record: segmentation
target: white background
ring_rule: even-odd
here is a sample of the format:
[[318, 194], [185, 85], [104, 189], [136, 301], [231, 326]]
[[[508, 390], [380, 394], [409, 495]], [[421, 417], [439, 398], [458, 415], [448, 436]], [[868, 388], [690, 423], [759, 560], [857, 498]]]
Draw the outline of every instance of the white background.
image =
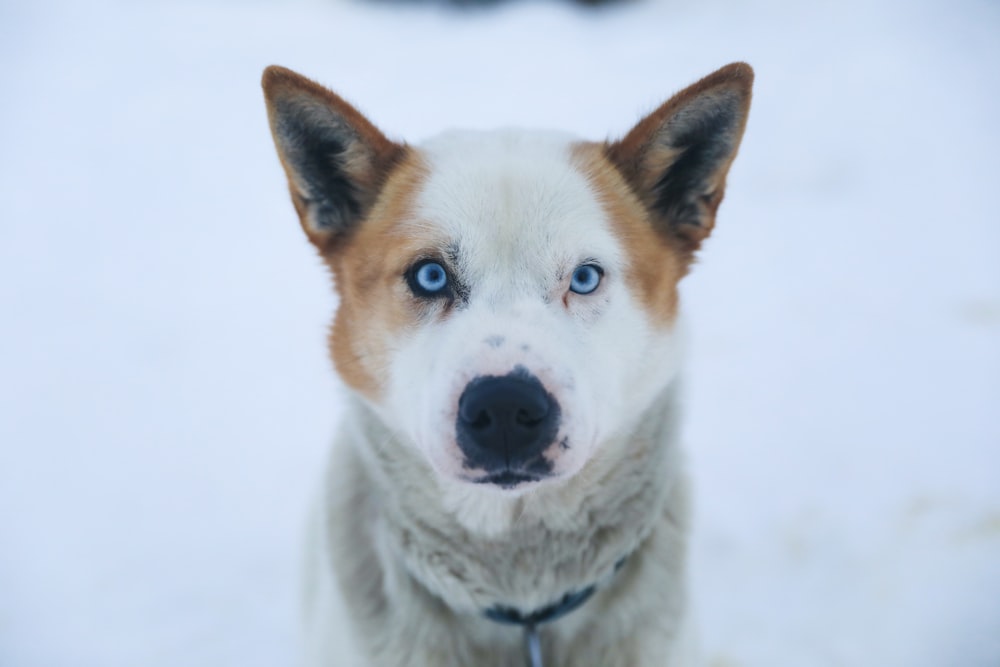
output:
[[555, 0], [514, 0], [476, 8], [422, 1], [58, 2], [4, 1], [0, 15], [0, 667], [284, 666], [294, 663], [298, 544], [305, 503], [318, 477], [340, 400], [323, 342], [334, 301], [325, 272], [298, 228], [269, 136], [258, 81], [262, 67], [277, 62], [319, 79], [356, 103], [391, 136], [418, 141], [448, 127], [540, 126], [566, 129], [594, 139], [619, 134], [674, 91], [731, 60], [747, 59], [759, 74], [749, 128], [716, 229], [684, 291], [692, 336], [685, 436], [697, 489], [693, 587], [711, 666], [1000, 666], [1000, 215], [997, 211], [1000, 98], [1000, 4], [987, 0], [923, 1], [639, 0], [589, 8]]

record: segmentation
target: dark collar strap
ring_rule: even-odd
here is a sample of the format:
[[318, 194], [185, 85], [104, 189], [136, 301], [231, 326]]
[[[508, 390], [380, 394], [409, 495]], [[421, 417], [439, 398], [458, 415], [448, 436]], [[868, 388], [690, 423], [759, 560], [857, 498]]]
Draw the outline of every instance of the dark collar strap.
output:
[[[557, 602], [529, 613], [523, 613], [515, 608], [499, 605], [486, 609], [483, 613], [485, 617], [499, 623], [523, 626], [524, 632], [527, 667], [543, 667], [542, 660], [541, 640], [538, 627], [539, 625], [554, 621], [568, 614], [583, 605], [597, 590], [599, 584], [595, 583], [580, 590], [567, 593]], [[627, 561], [627, 555], [614, 564], [614, 573], [618, 572]]]
[[[597, 589], [599, 584], [595, 583], [582, 589], [566, 593], [560, 600], [555, 603], [526, 614], [515, 608], [499, 605], [486, 609], [483, 613], [485, 617], [500, 623], [525, 626], [535, 626], [556, 620], [575, 610], [585, 603]], [[629, 556], [625, 556], [615, 563], [613, 572], [617, 573], [624, 565]]]
[[587, 601], [596, 590], [597, 586], [593, 584], [581, 590], [567, 593], [556, 603], [526, 614], [514, 608], [497, 605], [484, 611], [484, 615], [491, 620], [506, 624], [528, 626], [538, 625], [556, 620], [575, 610]]

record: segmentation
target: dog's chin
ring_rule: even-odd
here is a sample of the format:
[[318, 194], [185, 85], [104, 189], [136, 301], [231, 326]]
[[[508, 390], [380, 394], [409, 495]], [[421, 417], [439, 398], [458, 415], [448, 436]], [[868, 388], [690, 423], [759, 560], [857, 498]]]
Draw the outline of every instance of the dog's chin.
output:
[[537, 469], [504, 466], [492, 467], [471, 467], [460, 456], [456, 447], [452, 451], [432, 449], [427, 458], [435, 475], [444, 486], [462, 488], [473, 494], [484, 494], [495, 497], [497, 493], [508, 496], [516, 496], [563, 478], [563, 472], [546, 469], [550, 466], [532, 466]]
[[525, 491], [548, 479], [553, 479], [553, 475], [540, 475], [524, 472], [508, 470], [503, 470], [466, 479], [474, 484], [486, 487], [493, 487], [505, 491]]
[[535, 490], [548, 485], [549, 478], [510, 472], [474, 475], [465, 474], [442, 477], [442, 504], [469, 533], [492, 539], [501, 537], [508, 532], [521, 512], [519, 508], [524, 499], [532, 496]]

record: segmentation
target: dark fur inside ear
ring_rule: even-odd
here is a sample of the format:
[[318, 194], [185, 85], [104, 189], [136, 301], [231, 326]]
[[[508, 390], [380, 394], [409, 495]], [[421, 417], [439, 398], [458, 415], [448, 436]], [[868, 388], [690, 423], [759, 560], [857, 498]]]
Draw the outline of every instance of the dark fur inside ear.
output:
[[713, 228], [716, 211], [724, 193], [726, 175], [738, 149], [745, 126], [750, 101], [753, 73], [748, 65], [736, 63], [719, 70], [681, 92], [644, 119], [622, 140], [608, 146], [607, 155], [619, 168], [646, 204], [656, 225], [671, 238], [679, 239], [688, 250], [695, 250]]
[[292, 170], [293, 194], [308, 212], [308, 224], [314, 232], [321, 234], [338, 234], [347, 230], [369, 204], [372, 195], [359, 180], [365, 178], [367, 151], [359, 143], [357, 135], [340, 117], [329, 110], [306, 99], [279, 100], [275, 105], [276, 121], [274, 126], [275, 140], [284, 162]]
[[287, 69], [273, 66], [265, 70], [262, 82], [275, 145], [287, 175], [293, 200], [306, 233], [315, 244], [324, 249], [336, 244], [362, 220], [374, 202], [391, 169], [401, 158], [405, 148], [390, 141], [355, 109], [329, 90]]
[[659, 159], [667, 164], [652, 186], [653, 204], [661, 215], [675, 225], [704, 226], [705, 206], [710, 205], [716, 188], [721, 186], [719, 172], [726, 169], [735, 153], [742, 124], [738, 96], [721, 94], [706, 97], [681, 110], [663, 129], [649, 150], [667, 153]]

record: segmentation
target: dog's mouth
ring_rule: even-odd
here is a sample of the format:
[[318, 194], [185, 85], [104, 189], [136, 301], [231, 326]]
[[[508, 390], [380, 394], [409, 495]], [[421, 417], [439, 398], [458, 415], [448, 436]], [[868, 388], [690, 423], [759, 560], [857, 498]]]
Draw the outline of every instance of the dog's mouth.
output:
[[498, 486], [504, 489], [512, 489], [522, 484], [540, 481], [544, 477], [536, 474], [510, 470], [503, 470], [503, 471], [492, 473], [470, 480], [477, 484], [490, 485]]

